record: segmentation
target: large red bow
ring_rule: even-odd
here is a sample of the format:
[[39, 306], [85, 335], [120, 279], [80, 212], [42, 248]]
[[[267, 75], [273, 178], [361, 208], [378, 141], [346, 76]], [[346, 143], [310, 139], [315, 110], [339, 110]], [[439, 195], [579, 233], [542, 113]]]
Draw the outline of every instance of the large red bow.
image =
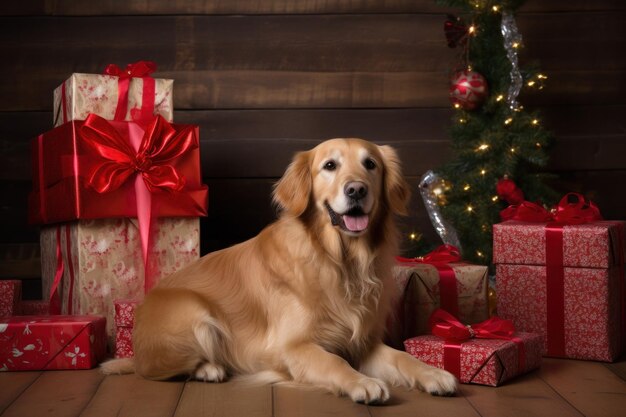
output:
[[587, 200], [584, 196], [578, 193], [567, 193], [561, 200], [557, 206], [554, 216], [555, 221], [570, 224], [581, 224], [603, 219], [599, 209], [592, 200]]
[[169, 162], [198, 146], [189, 127], [177, 132], [158, 114], [148, 126], [143, 136], [139, 149], [135, 150], [128, 140], [123, 138], [115, 128], [103, 118], [94, 114], [90, 114], [81, 128], [81, 133], [86, 143], [90, 146], [105, 160], [93, 170], [88, 180], [88, 184], [100, 193], [104, 193], [115, 190], [127, 181], [133, 174], [140, 174], [146, 186], [150, 192], [171, 190], [178, 191], [184, 187], [185, 180]]
[[105, 69], [104, 73], [108, 75], [117, 76], [121, 78], [145, 77], [156, 71], [157, 67], [156, 63], [152, 61], [142, 61], [144, 60], [134, 63], [128, 64], [125, 70], [122, 70], [118, 65], [114, 64], [109, 64]]
[[456, 319], [453, 315], [442, 309], [436, 309], [430, 317], [429, 324], [432, 334], [451, 341], [460, 342], [468, 340], [472, 338], [499, 339], [503, 339], [510, 340], [515, 332], [515, 328], [512, 321], [493, 317], [480, 323], [469, 326], [464, 325]]
[[426, 255], [422, 257], [414, 258], [409, 258], [397, 257], [398, 261], [406, 263], [428, 263], [426, 264], [443, 263], [458, 262], [462, 260], [459, 249], [452, 245], [448, 244], [445, 244], [440, 246]]
[[156, 191], [179, 191], [184, 187], [185, 180], [169, 162], [172, 161], [198, 146], [192, 133], [192, 127], [188, 126], [177, 133], [162, 116], [158, 115], [147, 125], [140, 143], [129, 143], [137, 140], [129, 130], [129, 140], [125, 140], [112, 125], [100, 116], [90, 114], [81, 128], [81, 132], [86, 144], [93, 148], [104, 160], [95, 167], [88, 179], [88, 184], [98, 192], [103, 193], [115, 190], [134, 176], [135, 197], [137, 204], [137, 212], [144, 264], [146, 291], [154, 284], [153, 278], [148, 270], [148, 251], [150, 244], [150, 233], [152, 217], [152, 194]]
[[588, 200], [582, 195], [578, 193], [568, 193], [563, 197], [555, 208], [554, 213], [551, 213], [542, 206], [533, 202], [525, 201], [518, 205], [512, 205], [501, 211], [500, 213], [502, 220], [516, 220], [530, 222], [548, 222], [553, 221], [566, 224], [580, 224], [603, 219], [598, 207], [592, 201]]
[[494, 317], [480, 323], [470, 326], [465, 326], [452, 315], [446, 311], [441, 309], [436, 309], [430, 317], [430, 325], [432, 334], [440, 337], [444, 339], [444, 349], [443, 356], [444, 368], [459, 378], [461, 377], [461, 343], [473, 338], [495, 339], [510, 340], [518, 347], [518, 369], [520, 373], [525, 370], [526, 364], [526, 353], [524, 344], [522, 340], [514, 335], [515, 331], [514, 325], [510, 320], [506, 320]]

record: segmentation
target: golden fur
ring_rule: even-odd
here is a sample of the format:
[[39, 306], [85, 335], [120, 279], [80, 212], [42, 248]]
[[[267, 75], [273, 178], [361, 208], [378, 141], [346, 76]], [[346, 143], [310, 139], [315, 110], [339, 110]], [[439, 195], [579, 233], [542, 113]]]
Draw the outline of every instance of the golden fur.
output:
[[137, 311], [133, 339], [135, 358], [108, 361], [101, 367], [105, 373], [135, 372], [147, 378], [160, 380], [183, 374], [207, 381], [221, 381], [228, 375], [256, 375], [263, 381], [295, 381], [322, 387], [360, 402], [385, 402], [389, 397], [388, 384], [416, 387], [434, 394], [449, 395], [456, 391], [456, 380], [451, 374], [424, 364], [406, 353], [392, 349], [381, 342], [395, 287], [391, 274], [398, 237], [393, 216], [405, 214], [409, 191], [402, 176], [398, 157], [393, 149], [357, 139], [334, 139], [322, 143], [310, 151], [298, 153], [274, 189], [274, 199], [281, 212], [278, 220], [252, 239], [227, 249], [212, 253], [162, 281], [147, 296]]

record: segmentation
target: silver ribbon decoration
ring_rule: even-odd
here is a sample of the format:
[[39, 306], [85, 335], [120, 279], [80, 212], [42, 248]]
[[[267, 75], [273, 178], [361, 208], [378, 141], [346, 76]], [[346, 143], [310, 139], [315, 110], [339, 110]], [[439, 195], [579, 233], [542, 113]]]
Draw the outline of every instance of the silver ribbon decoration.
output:
[[442, 183], [441, 179], [437, 174], [430, 170], [424, 174], [420, 180], [419, 187], [421, 195], [433, 226], [444, 243], [452, 245], [462, 250], [456, 231], [451, 225], [444, 220], [441, 214], [437, 200], [437, 195], [434, 191], [437, 185]]
[[518, 30], [513, 14], [509, 11], [502, 11], [501, 30], [504, 40], [504, 46], [506, 50], [508, 58], [511, 64], [511, 69], [510, 73], [511, 83], [508, 90], [507, 98], [507, 102], [510, 108], [515, 111], [519, 110], [520, 106], [517, 99], [523, 85], [523, 78], [519, 69], [517, 49], [514, 45], [521, 45], [522, 37]]

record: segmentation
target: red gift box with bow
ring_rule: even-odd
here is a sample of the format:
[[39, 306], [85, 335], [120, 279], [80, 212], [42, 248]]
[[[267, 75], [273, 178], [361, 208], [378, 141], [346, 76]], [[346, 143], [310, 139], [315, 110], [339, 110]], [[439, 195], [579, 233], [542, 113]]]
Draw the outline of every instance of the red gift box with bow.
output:
[[56, 370], [65, 369], [89, 369], [94, 367], [106, 357], [105, 318], [94, 316], [12, 316], [14, 317], [0, 319], [0, 371]]
[[401, 293], [388, 324], [389, 343], [399, 348], [406, 338], [430, 333], [428, 320], [433, 311], [440, 307], [449, 311], [468, 323], [476, 323], [488, 319], [488, 270], [486, 266], [469, 264], [462, 261], [459, 250], [451, 245], [443, 245], [421, 258], [397, 258], [398, 263], [394, 270], [394, 278]]
[[74, 220], [119, 217], [137, 217], [146, 194], [150, 194], [152, 215], [156, 217], [194, 217], [206, 215], [207, 189], [201, 181], [198, 126], [169, 124], [160, 116], [155, 117], [149, 125], [145, 126], [132, 122], [109, 121], [92, 114], [84, 121], [72, 121], [38, 136], [32, 143], [33, 178], [34, 190], [29, 197], [29, 218], [32, 223], [47, 224]]
[[592, 360], [613, 361], [623, 349], [625, 315], [624, 298], [624, 223], [620, 221], [603, 221], [597, 207], [579, 194], [567, 194], [553, 211], [548, 211], [538, 204], [526, 202], [508, 208], [501, 215], [506, 221], [493, 225], [493, 261], [496, 266], [496, 275], [499, 316], [512, 320], [518, 330], [539, 332], [543, 338], [545, 354], [549, 356]]
[[467, 383], [496, 386], [516, 376], [530, 371], [539, 367], [541, 363], [541, 336], [535, 333], [516, 332], [511, 321], [493, 317], [483, 322], [469, 326], [464, 325], [446, 311], [439, 309], [434, 312], [429, 321], [432, 331], [431, 335], [420, 336], [406, 340], [404, 344], [407, 352], [429, 365], [451, 372], [462, 383]]

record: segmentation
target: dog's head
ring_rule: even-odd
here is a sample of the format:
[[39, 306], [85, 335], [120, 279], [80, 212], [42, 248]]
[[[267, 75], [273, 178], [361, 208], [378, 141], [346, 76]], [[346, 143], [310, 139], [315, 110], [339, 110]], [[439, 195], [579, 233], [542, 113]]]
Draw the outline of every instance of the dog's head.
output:
[[390, 146], [379, 146], [360, 139], [332, 139], [322, 143], [310, 151], [298, 153], [274, 189], [274, 199], [285, 214], [297, 217], [312, 213], [325, 220], [343, 234], [350, 236], [360, 236], [366, 234], [373, 219], [377, 219], [382, 214], [406, 214], [406, 206], [409, 196], [408, 187], [402, 176], [399, 159], [395, 151]]

